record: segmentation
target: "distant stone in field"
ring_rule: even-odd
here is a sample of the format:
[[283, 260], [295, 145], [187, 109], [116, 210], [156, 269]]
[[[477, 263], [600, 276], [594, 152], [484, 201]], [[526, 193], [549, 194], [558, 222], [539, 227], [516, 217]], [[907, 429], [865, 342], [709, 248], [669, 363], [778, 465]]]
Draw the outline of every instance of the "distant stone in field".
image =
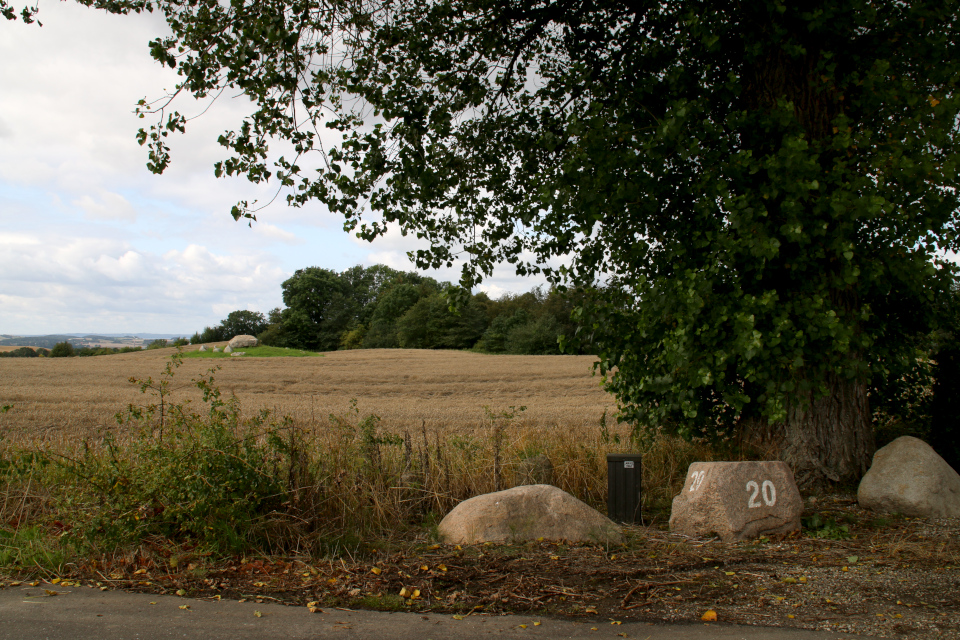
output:
[[553, 466], [549, 458], [544, 453], [521, 460], [517, 468], [516, 483], [518, 486], [539, 484], [548, 485], [553, 485]]
[[861, 507], [881, 512], [902, 514], [913, 517], [960, 517], [960, 475], [926, 443], [914, 437], [902, 436], [876, 452], [871, 466], [858, 487], [858, 501]]
[[206, 346], [207, 345], [201, 345], [198, 351], [202, 352], [206, 352], [208, 350]]
[[223, 352], [226, 353], [232, 353], [233, 349], [230, 345], [231, 344], [228, 344], [224, 347]]
[[694, 537], [717, 535], [725, 542], [733, 542], [765, 535], [783, 534], [800, 529], [802, 502], [792, 471], [786, 463], [777, 461], [758, 462], [699, 462], [690, 465], [684, 487], [674, 499], [669, 523], [672, 531]]
[[477, 496], [460, 503], [441, 521], [438, 531], [444, 541], [453, 544], [467, 544], [485, 542], [531, 541], [541, 538], [555, 541], [617, 543], [623, 539], [618, 526], [606, 517], [571, 495], [555, 487], [541, 484], [521, 486], [506, 490]]
[[254, 347], [258, 346], [258, 341], [256, 337], [244, 334], [233, 337], [227, 345], [233, 349], [241, 348]]
[[218, 353], [222, 351], [221, 350], [220, 348], [215, 346], [212, 350], [214, 353]]
[[232, 352], [231, 355], [232, 357], [243, 356], [245, 355], [245, 352]]

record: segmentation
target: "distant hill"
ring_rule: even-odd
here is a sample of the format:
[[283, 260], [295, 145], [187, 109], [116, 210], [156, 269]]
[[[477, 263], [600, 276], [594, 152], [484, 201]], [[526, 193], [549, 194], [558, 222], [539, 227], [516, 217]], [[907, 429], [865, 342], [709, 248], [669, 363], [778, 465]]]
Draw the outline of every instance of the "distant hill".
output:
[[29, 335], [18, 336], [7, 334], [0, 334], [0, 346], [27, 346], [45, 348], [51, 348], [57, 343], [66, 341], [76, 346], [116, 345], [141, 346], [153, 340], [160, 339], [172, 339], [185, 334], [160, 334], [152, 333], [132, 334], [128, 333], [120, 334], [112, 334], [106, 333], [98, 334], [66, 333], [64, 334]]

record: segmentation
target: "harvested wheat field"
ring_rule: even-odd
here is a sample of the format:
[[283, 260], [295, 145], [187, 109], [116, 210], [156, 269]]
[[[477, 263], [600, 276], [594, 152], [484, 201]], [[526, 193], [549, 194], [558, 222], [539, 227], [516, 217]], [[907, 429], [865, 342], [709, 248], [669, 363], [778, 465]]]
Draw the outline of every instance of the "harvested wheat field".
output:
[[[356, 399], [360, 415], [377, 414], [385, 431], [422, 430], [449, 434], [473, 431], [487, 423], [485, 407], [498, 414], [523, 405], [527, 408], [514, 420], [516, 427], [582, 431], [588, 425], [595, 432], [605, 411], [611, 417], [615, 409], [612, 397], [600, 388], [600, 377], [592, 375], [593, 356], [517, 356], [419, 350], [357, 350], [328, 353], [322, 358], [234, 358], [227, 360], [184, 359], [171, 384], [174, 401], [200, 398], [191, 381], [216, 364], [223, 365], [214, 378], [225, 396], [236, 395], [247, 415], [265, 407], [304, 426], [326, 423], [330, 415], [349, 415], [351, 399]], [[115, 415], [130, 403], [145, 404], [148, 400], [131, 381], [130, 377], [158, 379], [174, 349], [162, 349], [146, 352], [79, 358], [0, 359], [0, 403], [14, 405], [14, 409], [0, 418], [0, 425], [8, 440], [52, 444], [80, 439], [118, 428]]]

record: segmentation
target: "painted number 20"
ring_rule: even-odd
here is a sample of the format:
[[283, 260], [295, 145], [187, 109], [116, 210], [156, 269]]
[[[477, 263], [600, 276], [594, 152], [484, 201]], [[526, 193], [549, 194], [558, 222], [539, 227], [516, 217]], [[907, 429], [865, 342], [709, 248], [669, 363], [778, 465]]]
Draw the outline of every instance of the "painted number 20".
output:
[[693, 492], [699, 489], [702, 484], [704, 480], [705, 475], [705, 471], [696, 471], [691, 474], [692, 481], [690, 487], [689, 491]]
[[752, 491], [748, 503], [748, 508], [757, 508], [762, 506], [757, 500], [758, 495], [762, 495], [763, 502], [768, 506], [775, 506], [777, 497], [775, 486], [770, 480], [763, 481], [762, 486], [755, 481], [746, 482], [746, 491]]

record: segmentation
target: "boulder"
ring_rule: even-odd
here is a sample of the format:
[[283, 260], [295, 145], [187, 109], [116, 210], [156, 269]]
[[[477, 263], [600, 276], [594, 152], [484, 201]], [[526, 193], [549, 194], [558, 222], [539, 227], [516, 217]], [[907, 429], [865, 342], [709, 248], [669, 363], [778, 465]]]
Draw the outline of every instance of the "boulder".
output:
[[202, 352], [206, 352], [207, 350], [207, 349], [206, 345], [201, 345], [198, 351]]
[[532, 485], [537, 484], [552, 485], [553, 481], [553, 466], [549, 458], [544, 453], [521, 460], [517, 468], [516, 485]]
[[216, 347], [216, 346], [211, 350], [215, 353], [217, 353], [221, 352], [221, 351], [220, 347]]
[[258, 345], [258, 341], [256, 337], [249, 335], [239, 335], [234, 337], [229, 341], [228, 346], [232, 349], [252, 347], [256, 347]]
[[717, 535], [725, 542], [739, 541], [764, 535], [784, 534], [799, 529], [803, 504], [792, 471], [786, 463], [777, 461], [747, 462], [698, 462], [690, 465], [683, 490], [673, 500], [669, 524], [672, 531], [694, 537]]
[[926, 443], [914, 437], [902, 436], [876, 452], [871, 467], [861, 481], [858, 490], [858, 501], [861, 507], [881, 512], [902, 514], [913, 517], [960, 517], [960, 475]]
[[569, 494], [553, 486], [539, 484], [516, 487], [502, 491], [476, 496], [457, 505], [440, 523], [438, 529], [441, 539], [450, 544], [468, 544], [484, 542], [515, 542], [542, 539], [556, 541], [607, 543], [618, 543], [623, 539], [617, 525], [600, 513]]
[[231, 347], [229, 343], [224, 347], [223, 352], [226, 353], [231, 353], [233, 352], [233, 348]]

